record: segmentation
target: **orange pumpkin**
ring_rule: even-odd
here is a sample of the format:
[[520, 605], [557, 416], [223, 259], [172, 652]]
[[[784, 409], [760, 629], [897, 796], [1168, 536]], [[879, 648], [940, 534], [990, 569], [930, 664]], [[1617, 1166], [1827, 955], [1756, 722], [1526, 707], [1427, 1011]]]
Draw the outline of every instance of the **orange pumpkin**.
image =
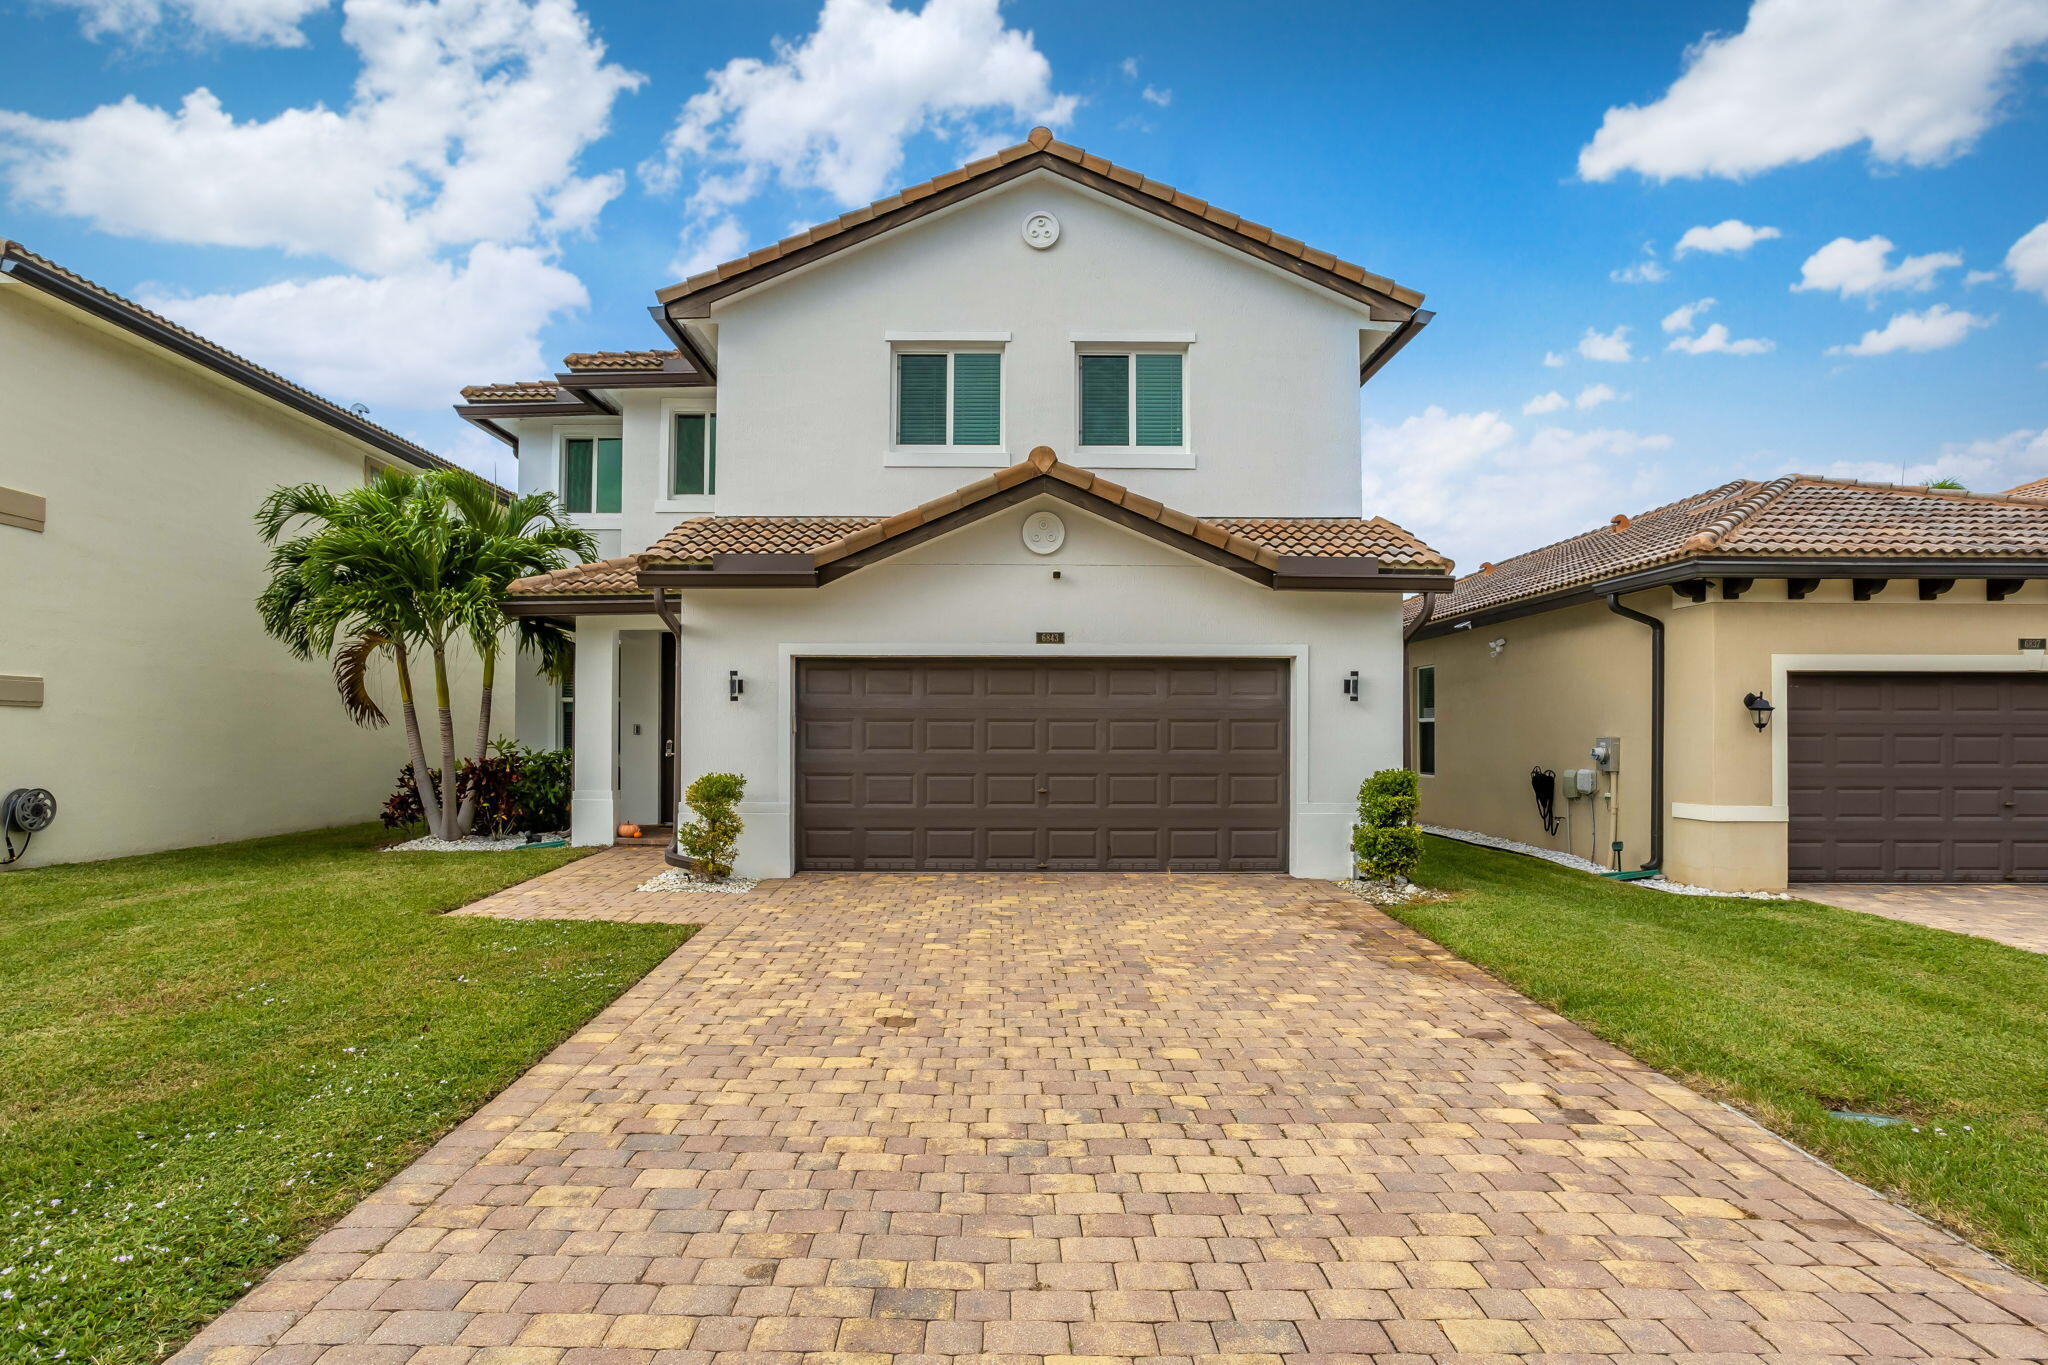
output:
[[618, 835], [623, 838], [634, 839], [641, 837], [641, 829], [637, 824], [629, 823], [622, 823], [618, 828]]

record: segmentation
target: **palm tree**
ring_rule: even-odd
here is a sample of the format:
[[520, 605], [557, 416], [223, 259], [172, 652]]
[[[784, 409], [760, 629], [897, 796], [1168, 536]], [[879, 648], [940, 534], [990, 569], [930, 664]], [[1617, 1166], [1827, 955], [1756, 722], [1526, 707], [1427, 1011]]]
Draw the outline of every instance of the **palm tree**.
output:
[[[269, 583], [257, 602], [266, 629], [300, 657], [331, 656], [338, 690], [352, 719], [373, 728], [387, 721], [367, 687], [370, 662], [388, 653], [395, 667], [414, 782], [429, 829], [440, 838], [458, 838], [468, 827], [456, 798], [458, 772], [448, 654], [453, 645], [491, 641], [484, 655], [488, 681], [507, 620], [500, 603], [510, 578], [594, 557], [595, 546], [588, 534], [564, 524], [550, 494], [524, 498], [520, 519], [483, 512], [497, 494], [475, 477], [450, 470], [416, 474], [387, 469], [366, 487], [339, 492], [314, 483], [280, 487], [266, 497], [255, 520], [272, 552]], [[412, 669], [422, 654], [431, 656], [440, 757], [438, 790], [427, 763]], [[541, 646], [544, 659], [561, 655], [560, 640]], [[487, 744], [489, 719], [486, 689], [480, 732]], [[537, 641], [548, 632], [536, 627], [521, 633]]]
[[[592, 534], [565, 521], [558, 498], [545, 492], [503, 498], [480, 478], [462, 471], [446, 470], [422, 476], [440, 488], [457, 517], [459, 556], [470, 587], [463, 599], [464, 626], [483, 666], [474, 758], [480, 763], [488, 755], [496, 666], [506, 630], [511, 628], [515, 649], [537, 653], [545, 674], [560, 682], [570, 666], [573, 636], [554, 619], [508, 616], [501, 607], [511, 581], [559, 568], [570, 555], [584, 563], [596, 558], [597, 546]], [[456, 824], [466, 834], [475, 819], [474, 793], [462, 800]]]

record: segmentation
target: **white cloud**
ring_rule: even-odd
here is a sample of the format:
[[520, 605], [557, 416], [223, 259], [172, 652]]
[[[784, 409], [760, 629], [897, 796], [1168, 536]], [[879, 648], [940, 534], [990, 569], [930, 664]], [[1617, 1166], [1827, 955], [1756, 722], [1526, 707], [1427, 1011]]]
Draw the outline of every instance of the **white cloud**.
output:
[[[688, 209], [698, 220], [715, 220], [774, 184], [797, 192], [822, 192], [843, 207], [872, 201], [898, 181], [908, 140], [923, 133], [962, 145], [961, 162], [1018, 138], [1030, 122], [1058, 126], [1071, 118], [1078, 100], [1053, 91], [1051, 67], [1030, 32], [1006, 27], [995, 0], [926, 0], [920, 10], [899, 10], [885, 0], [826, 0], [814, 31], [798, 42], [777, 40], [772, 59], [736, 58], [709, 74], [709, 87], [687, 101], [660, 154], [640, 168], [651, 187], [666, 190], [693, 173]], [[685, 254], [702, 229], [694, 224], [685, 230]]]
[[1631, 344], [1626, 338], [1630, 328], [1621, 324], [1608, 333], [1601, 333], [1588, 326], [1577, 346], [1578, 354], [1589, 360], [1618, 363], [1628, 362], [1632, 359]]
[[1120, 69], [1126, 78], [1134, 80], [1138, 77], [1140, 66], [1139, 60], [1134, 56], [1127, 56], [1120, 62]]
[[1669, 271], [1651, 256], [1647, 255], [1628, 266], [1610, 271], [1610, 279], [1615, 282], [1632, 284], [1660, 282], [1668, 278]]
[[1580, 411], [1587, 411], [1608, 402], [1624, 400], [1627, 396], [1619, 393], [1609, 385], [1602, 383], [1597, 383], [1584, 387], [1573, 401], [1573, 406]]
[[571, 0], [345, 0], [344, 35], [363, 63], [349, 104], [338, 112], [319, 104], [289, 108], [267, 119], [238, 121], [210, 90], [193, 90], [173, 112], [127, 98], [73, 119], [51, 120], [0, 110], [0, 163], [21, 199], [39, 209], [82, 218], [116, 235], [208, 245], [279, 248], [292, 254], [327, 257], [360, 271], [386, 272], [420, 267], [447, 250], [586, 228], [623, 183], [619, 175], [579, 176], [580, 153], [605, 131], [613, 101], [642, 79], [612, 63]]
[[1581, 176], [1604, 181], [1628, 170], [1656, 180], [1712, 175], [1740, 177], [1815, 158], [1865, 142], [1877, 164], [1922, 166], [1940, 163], [1968, 149], [1997, 116], [2016, 69], [2048, 39], [2048, 0], [1756, 0], [1740, 34], [1709, 33], [1686, 52], [1684, 73], [1649, 105], [1610, 108], [1577, 162]]
[[1173, 97], [1171, 89], [1160, 89], [1148, 84], [1141, 90], [1141, 98], [1150, 103], [1162, 108], [1170, 106]]
[[1569, 405], [1569, 401], [1559, 391], [1553, 390], [1531, 399], [1522, 406], [1523, 415], [1542, 415], [1562, 410]]
[[2011, 273], [2016, 287], [2033, 291], [2048, 299], [2048, 221], [2044, 221], [2016, 241], [2005, 257], [2004, 264]]
[[1914, 462], [1840, 461], [1815, 471], [1832, 477], [1922, 485], [1935, 479], [1954, 479], [1976, 493], [1998, 493], [2048, 475], [2048, 429], [2018, 429], [1999, 437], [1944, 443], [1933, 456]]
[[117, 38], [133, 42], [160, 38], [165, 31], [187, 30], [195, 37], [251, 44], [292, 47], [305, 46], [306, 39], [299, 25], [312, 13], [327, 8], [331, 0], [45, 0], [56, 7], [78, 11], [82, 30], [89, 39]]
[[1962, 282], [1966, 288], [1973, 288], [1979, 285], [1994, 282], [2001, 278], [2000, 273], [1995, 270], [1972, 269], [1964, 275]]
[[1467, 570], [1598, 524], [1619, 510], [1644, 505], [1658, 480], [1643, 456], [1671, 448], [1670, 436], [1604, 428], [1581, 432], [1546, 426], [1524, 437], [1497, 412], [1456, 413], [1432, 406], [1396, 425], [1368, 424], [1363, 441], [1364, 493], [1369, 511], [1396, 520], [1457, 560]]
[[1733, 217], [1711, 226], [1702, 225], [1689, 228], [1679, 239], [1674, 249], [1673, 256], [1682, 256], [1692, 251], [1720, 254], [1745, 252], [1759, 241], [1780, 238], [1782, 234], [1779, 228], [1767, 226], [1752, 226]]
[[1715, 354], [1754, 355], [1766, 353], [1774, 349], [1775, 343], [1769, 339], [1755, 338], [1732, 338], [1726, 326], [1720, 323], [1713, 323], [1697, 336], [1683, 335], [1674, 337], [1666, 349], [1693, 355]]
[[1895, 244], [1880, 234], [1860, 241], [1838, 236], [1802, 262], [1801, 279], [1790, 287], [1795, 291], [1835, 290], [1845, 299], [1854, 296], [1873, 296], [1890, 291], [1930, 289], [1941, 271], [1961, 266], [1963, 257], [1955, 252], [1939, 252], [1903, 257], [1895, 267], [1887, 261]]
[[458, 264], [433, 264], [386, 276], [338, 275], [275, 284], [244, 292], [186, 296], [138, 290], [141, 303], [340, 402], [362, 401], [372, 408], [436, 409], [448, 404], [462, 384], [553, 372], [539, 345], [539, 331], [555, 313], [584, 306], [588, 298], [578, 278], [552, 263], [541, 249], [482, 244]]
[[1951, 309], [1946, 304], [1936, 304], [1921, 312], [1901, 312], [1894, 315], [1883, 328], [1866, 331], [1857, 343], [1828, 347], [1828, 353], [1861, 356], [1883, 355], [1899, 351], [1926, 352], [1945, 348], [1961, 342], [1972, 330], [1990, 325], [1994, 318]]
[[1711, 309], [1717, 301], [1711, 297], [1705, 297], [1676, 308], [1661, 320], [1660, 327], [1666, 333], [1690, 332], [1698, 315]]
[[693, 224], [680, 241], [677, 255], [670, 262], [667, 271], [678, 279], [685, 279], [745, 254], [750, 244], [747, 234], [737, 219], [728, 213], [704, 222]]
[[1542, 362], [1545, 367], [1552, 368], [1562, 368], [1567, 362], [1566, 357], [1558, 352], [1546, 351]]

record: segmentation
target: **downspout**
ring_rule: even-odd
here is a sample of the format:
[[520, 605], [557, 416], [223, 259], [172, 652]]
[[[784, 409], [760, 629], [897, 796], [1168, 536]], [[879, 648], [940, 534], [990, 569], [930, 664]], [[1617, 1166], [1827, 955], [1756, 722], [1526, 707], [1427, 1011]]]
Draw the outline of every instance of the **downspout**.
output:
[[[1619, 594], [1610, 593], [1605, 596], [1610, 610], [1616, 614], [1649, 627], [1651, 631], [1651, 697], [1650, 856], [1642, 866], [1645, 871], [1659, 871], [1662, 867], [1664, 825], [1667, 817], [1665, 795], [1665, 623], [1658, 618], [1622, 605]], [[1628, 879], [1631, 874], [1616, 874]]]
[[1413, 670], [1408, 661], [1408, 647], [1412, 639], [1431, 618], [1439, 593], [1426, 592], [1421, 594], [1422, 606], [1415, 619], [1404, 626], [1402, 634], [1403, 651], [1402, 662], [1402, 710], [1401, 721], [1402, 743], [1402, 763], [1404, 768], [1413, 768]]
[[[676, 676], [672, 682], [676, 696], [674, 733], [667, 738], [673, 752], [668, 761], [672, 769], [671, 790], [679, 803], [682, 796], [682, 727], [683, 723], [682, 680], [684, 661], [682, 628], [679, 616], [669, 601], [667, 588], [656, 586], [653, 590], [654, 609], [676, 641]], [[671, 867], [690, 867], [691, 861], [683, 858], [672, 834], [671, 843], [664, 847], [663, 858]], [[666, 812], [674, 822], [676, 811]]]

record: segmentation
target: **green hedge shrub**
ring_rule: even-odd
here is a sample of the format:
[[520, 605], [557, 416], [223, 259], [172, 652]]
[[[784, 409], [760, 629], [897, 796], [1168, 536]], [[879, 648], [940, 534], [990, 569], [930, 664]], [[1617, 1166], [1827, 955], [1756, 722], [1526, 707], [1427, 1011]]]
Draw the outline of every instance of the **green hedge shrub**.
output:
[[1408, 769], [1388, 769], [1377, 772], [1360, 785], [1358, 819], [1353, 835], [1353, 848], [1360, 876], [1375, 880], [1408, 880], [1419, 865], [1422, 849], [1421, 833], [1414, 823], [1419, 804], [1417, 775]]
[[734, 808], [745, 792], [746, 779], [731, 773], [708, 773], [692, 781], [685, 794], [685, 802], [698, 818], [677, 828], [676, 843], [682, 853], [696, 860], [699, 874], [715, 881], [731, 877], [737, 840], [745, 825]]

